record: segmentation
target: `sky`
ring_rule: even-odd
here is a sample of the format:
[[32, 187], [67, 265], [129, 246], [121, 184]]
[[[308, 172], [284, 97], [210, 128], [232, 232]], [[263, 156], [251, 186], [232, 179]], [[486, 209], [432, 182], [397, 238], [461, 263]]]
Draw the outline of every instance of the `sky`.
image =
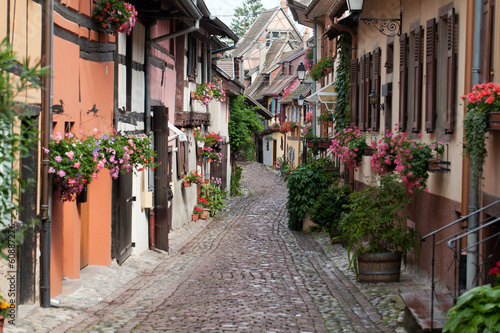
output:
[[[230, 27], [235, 8], [242, 7], [243, 1], [241, 0], [205, 0], [205, 4], [206, 4], [211, 14], [216, 16], [222, 21], [229, 27]], [[265, 9], [269, 9], [277, 7], [280, 5], [280, 0], [261, 0], [262, 5]]]

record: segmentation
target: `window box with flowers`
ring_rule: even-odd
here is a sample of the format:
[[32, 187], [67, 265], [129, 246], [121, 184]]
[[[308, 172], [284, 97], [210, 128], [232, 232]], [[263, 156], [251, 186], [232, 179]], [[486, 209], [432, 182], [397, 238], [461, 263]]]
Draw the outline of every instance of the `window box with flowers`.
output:
[[430, 144], [420, 143], [413, 140], [407, 136], [406, 132], [387, 132], [382, 140], [372, 142], [371, 147], [376, 150], [371, 159], [371, 165], [375, 172], [380, 175], [393, 172], [399, 174], [403, 183], [405, 183], [407, 190], [411, 193], [415, 190], [425, 190], [426, 182], [429, 176], [428, 172], [429, 160], [436, 158], [444, 152], [444, 147], [442, 142], [433, 142]]
[[285, 133], [290, 132], [293, 130], [292, 125], [293, 123], [296, 127], [296, 124], [290, 121], [283, 121], [285, 122], [281, 123], [279, 129], [281, 133]]
[[310, 72], [312, 80], [317, 81], [328, 74], [328, 69], [333, 68], [333, 58], [329, 56], [325, 57], [316, 64], [315, 65], [311, 67]]
[[194, 132], [194, 136], [196, 141], [197, 141], [198, 147], [204, 147], [202, 146], [212, 147], [216, 146], [219, 147], [224, 141], [224, 137], [219, 133], [221, 132], [205, 132], [200, 129], [201, 128], [196, 128]]
[[122, 173], [133, 171], [141, 171], [148, 167], [153, 170], [160, 164], [154, 161], [156, 154], [152, 148], [150, 138], [145, 135], [133, 135], [127, 136], [116, 133], [101, 133], [95, 128], [94, 135], [81, 138], [77, 138], [71, 133], [67, 133], [64, 139], [59, 132], [53, 136], [48, 149], [50, 153], [49, 173], [53, 175], [53, 186], [56, 197], [62, 201], [74, 201], [77, 195], [81, 193], [85, 186], [90, 184], [92, 180], [98, 178], [98, 173], [104, 168], [109, 169], [111, 176], [115, 179]]
[[347, 168], [352, 168], [356, 170], [361, 164], [363, 155], [365, 150], [368, 146], [366, 142], [366, 134], [364, 134], [356, 127], [352, 128], [348, 128], [338, 132], [335, 136], [331, 143], [332, 145], [334, 155], [339, 157]]
[[204, 146], [202, 149], [201, 154], [203, 156], [207, 158], [207, 162], [212, 162], [212, 160], [218, 160], [219, 158], [219, 156], [215, 149], [211, 147]]
[[486, 135], [487, 128], [493, 126], [500, 125], [500, 120], [497, 124], [496, 120], [488, 122], [490, 115], [495, 117], [500, 109], [500, 86], [491, 82], [484, 84], [478, 84], [474, 86], [473, 91], [468, 94], [461, 97], [464, 101], [469, 100], [466, 106], [468, 110], [463, 120], [465, 145], [464, 144], [465, 151], [470, 161], [472, 173], [471, 175], [474, 183], [477, 184], [482, 177], [483, 167], [487, 153], [485, 145]]
[[95, 4], [93, 15], [94, 20], [108, 33], [117, 34], [126, 31], [129, 36], [136, 22], [138, 14], [134, 6], [126, 2], [118, 0], [98, 0]]
[[193, 95], [193, 99], [198, 101], [204, 106], [205, 106], [214, 100], [218, 102], [224, 102], [227, 98], [225, 89], [210, 82], [207, 83], [200, 84], [196, 89]]

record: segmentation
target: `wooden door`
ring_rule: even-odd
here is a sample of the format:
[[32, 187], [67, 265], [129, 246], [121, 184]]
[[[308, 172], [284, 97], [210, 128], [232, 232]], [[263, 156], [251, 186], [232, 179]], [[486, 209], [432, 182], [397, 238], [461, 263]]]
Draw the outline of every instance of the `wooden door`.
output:
[[154, 176], [155, 234], [155, 244], [156, 248], [167, 251], [169, 250], [169, 245], [168, 238], [170, 229], [170, 225], [168, 215], [169, 205], [168, 201], [169, 173], [170, 168], [168, 149], [168, 109], [163, 106], [153, 106], [154, 116], [154, 122], [153, 126], [154, 132], [154, 144], [157, 155], [157, 161], [161, 164], [155, 169]]
[[88, 203], [79, 203], [81, 216], [81, 230], [80, 251], [80, 269], [86, 267], [89, 263], [89, 224]]
[[132, 194], [133, 173], [129, 173], [121, 174], [119, 178], [113, 181], [113, 189], [115, 198], [114, 202], [112, 226], [112, 258], [116, 258], [119, 265], [120, 265], [130, 256], [132, 249], [132, 202], [137, 200]]

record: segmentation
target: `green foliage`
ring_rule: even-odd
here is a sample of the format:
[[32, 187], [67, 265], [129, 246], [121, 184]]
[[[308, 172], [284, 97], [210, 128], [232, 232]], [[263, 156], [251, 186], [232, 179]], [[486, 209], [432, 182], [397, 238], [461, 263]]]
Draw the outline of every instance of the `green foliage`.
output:
[[419, 242], [419, 235], [414, 229], [405, 227], [406, 216], [401, 212], [411, 203], [404, 183], [402, 183], [397, 175], [391, 174], [383, 174], [380, 179], [380, 185], [371, 187], [352, 193], [349, 198], [348, 211], [343, 214], [339, 226], [343, 240], [348, 244], [350, 266], [354, 268], [357, 274], [357, 257], [361, 254], [367, 253], [402, 252], [403, 258], [406, 265], [408, 251], [414, 248], [418, 250]]
[[288, 197], [287, 208], [288, 210], [289, 220], [288, 224], [290, 229], [295, 230], [301, 230], [303, 221], [307, 210], [311, 209], [314, 205], [321, 193], [322, 189], [328, 187], [333, 181], [332, 175], [317, 164], [313, 163], [306, 165], [301, 165], [292, 171], [287, 179]]
[[[6, 37], [0, 44], [0, 181], [0, 228], [10, 227], [8, 233], [10, 238], [2, 234], [0, 241], [0, 250], [13, 245], [22, 243], [25, 235], [36, 221], [26, 221], [24, 227], [13, 227], [12, 221], [22, 209], [18, 196], [32, 185], [23, 181], [19, 170], [12, 166], [17, 160], [37, 153], [32, 147], [37, 147], [38, 134], [35, 117], [31, 118], [29, 114], [29, 106], [23, 102], [25, 90], [40, 87], [41, 82], [40, 78], [47, 73], [47, 69], [41, 69], [29, 66], [29, 61], [18, 62], [11, 46]], [[14, 131], [15, 125], [19, 126], [18, 130]], [[6, 258], [4, 254], [0, 253], [2, 257]]]
[[324, 189], [318, 198], [311, 210], [311, 217], [312, 221], [327, 232], [331, 238], [338, 236], [338, 224], [344, 211], [348, 208], [344, 208], [349, 202], [350, 187], [347, 184], [341, 185], [340, 180], [336, 179], [331, 189]]
[[487, 150], [485, 146], [486, 132], [488, 113], [481, 112], [477, 112], [474, 110], [470, 110], [466, 114], [463, 121], [465, 137], [465, 150], [470, 162], [472, 173], [472, 179], [474, 184], [477, 184], [482, 177], [483, 167], [487, 154]]
[[232, 170], [231, 176], [231, 180], [230, 195], [233, 196], [237, 196], [241, 195], [240, 181], [242, 176], [242, 170], [243, 170], [240, 166], [235, 163]]
[[265, 10], [260, 0], [243, 0], [243, 7], [237, 6], [234, 12], [234, 17], [231, 23], [231, 28], [236, 35], [241, 38], [249, 29], [254, 22]]
[[255, 154], [255, 144], [252, 135], [260, 133], [264, 128], [259, 116], [255, 113], [253, 108], [246, 105], [244, 96], [240, 95], [235, 98], [232, 98], [230, 104], [230, 118], [228, 126], [229, 136], [231, 144], [231, 153], [234, 154], [242, 153], [248, 160], [251, 160]]
[[350, 88], [349, 84], [350, 68], [350, 59], [347, 46], [350, 42], [348, 37], [346, 35], [342, 35], [339, 39], [337, 52], [338, 56], [338, 64], [336, 70], [336, 79], [334, 83], [335, 90], [337, 91], [336, 106], [333, 115], [336, 121], [335, 126], [336, 132], [349, 127], [350, 109]]
[[469, 332], [473, 333], [478, 332], [500, 332], [500, 287], [493, 288], [489, 285], [484, 285], [470, 290], [458, 298], [456, 305], [447, 312], [448, 319], [443, 328], [443, 332], [449, 332], [453, 333], [457, 332]]
[[320, 60], [317, 64], [313, 65], [311, 69], [310, 70], [311, 78], [313, 81], [317, 81], [323, 77], [326, 76], [327, 72], [326, 68], [332, 68], [333, 66], [333, 58], [329, 56], [327, 56]]
[[328, 111], [324, 113], [317, 117], [317, 121], [320, 122], [324, 123], [326, 125], [329, 121], [333, 121], [334, 117], [333, 118], [333, 114]]

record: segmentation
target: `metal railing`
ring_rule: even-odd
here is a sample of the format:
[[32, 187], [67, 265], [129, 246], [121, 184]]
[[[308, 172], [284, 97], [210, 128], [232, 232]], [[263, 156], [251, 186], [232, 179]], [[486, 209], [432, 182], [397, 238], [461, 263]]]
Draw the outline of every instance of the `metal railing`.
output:
[[[451, 250], [454, 252], [453, 260], [454, 268], [454, 301], [455, 303], [462, 290], [459, 281], [458, 275], [459, 271], [459, 254], [465, 251], [471, 251], [479, 245], [491, 239], [498, 238], [497, 245], [500, 240], [500, 231], [488, 236], [474, 244], [468, 244], [466, 248], [461, 247], [462, 243], [461, 240], [471, 234], [475, 233], [500, 221], [500, 200], [498, 200], [467, 215], [422, 237], [422, 242], [430, 238], [432, 239], [431, 279], [431, 333], [434, 328], [434, 299], [436, 295], [435, 266], [435, 250], [436, 246], [446, 242]], [[471, 217], [495, 206], [499, 205], [498, 213], [490, 216], [479, 222], [477, 227], [466, 231], [462, 230], [436, 242], [436, 236], [442, 232], [466, 220]], [[484, 278], [480, 281], [481, 277], [481, 268], [485, 268], [491, 256], [485, 253], [484, 260], [477, 265], [476, 270], [475, 279], [476, 285], [485, 281], [486, 277], [486, 270], [484, 270]]]

